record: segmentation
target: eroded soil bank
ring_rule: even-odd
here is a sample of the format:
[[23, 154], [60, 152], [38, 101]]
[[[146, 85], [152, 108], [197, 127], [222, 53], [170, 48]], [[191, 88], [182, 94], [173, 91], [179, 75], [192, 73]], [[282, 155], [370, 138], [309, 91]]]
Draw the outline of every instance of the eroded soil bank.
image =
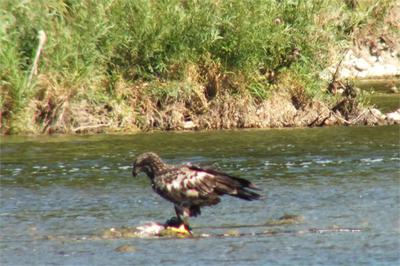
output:
[[267, 100], [258, 102], [250, 97], [223, 93], [208, 101], [204, 94], [196, 94], [191, 98], [180, 98], [160, 105], [148, 98], [142, 99], [133, 98], [130, 105], [114, 103], [100, 106], [93, 106], [84, 101], [78, 103], [74, 102], [70, 103], [64, 98], [54, 98], [50, 97], [45, 101], [32, 103], [31, 108], [37, 110], [31, 113], [30, 120], [26, 122], [32, 133], [36, 132], [45, 133], [90, 133], [113, 132], [133, 132], [139, 130], [199, 130], [245, 128], [307, 127], [341, 125], [375, 125], [398, 124], [400, 120], [400, 110], [386, 114], [372, 107], [363, 107], [352, 87], [344, 87], [342, 93], [329, 101], [323, 101], [309, 98], [302, 91], [298, 92], [282, 90], [274, 92]]
[[318, 100], [308, 99], [301, 99], [299, 95], [292, 95], [288, 92], [281, 91], [274, 94], [267, 100], [257, 103], [248, 98], [241, 98], [228, 95], [222, 95], [213, 101], [206, 103], [203, 110], [196, 110], [182, 102], [170, 105], [160, 111], [153, 108], [146, 111], [144, 128], [149, 129], [156, 128], [167, 129], [203, 129], [256, 128], [297, 127], [325, 126], [338, 125], [377, 125], [397, 123], [399, 121], [390, 116], [383, 115], [379, 110], [372, 108], [364, 108], [357, 104], [357, 100], [349, 96], [344, 97], [331, 105]]

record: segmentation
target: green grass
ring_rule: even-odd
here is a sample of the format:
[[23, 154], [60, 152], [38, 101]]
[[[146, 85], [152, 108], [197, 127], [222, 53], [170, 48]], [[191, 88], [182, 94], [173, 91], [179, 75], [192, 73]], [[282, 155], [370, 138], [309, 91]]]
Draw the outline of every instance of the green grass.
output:
[[[330, 62], [330, 50], [347, 45], [351, 40], [353, 32], [362, 26], [381, 23], [388, 9], [395, 1], [378, 1], [362, 0], [354, 11], [341, 0], [319, 0], [315, 1], [291, 0], [286, 1], [270, 0], [227, 1], [215, 0], [194, 1], [182, 0], [157, 1], [153, 0], [37, 0], [33, 1], [3, 0], [0, 4], [0, 72], [2, 128], [10, 129], [14, 118], [34, 99], [40, 100], [45, 93], [68, 95], [70, 100], [84, 99], [95, 104], [117, 97], [116, 83], [135, 84], [146, 82], [152, 83], [150, 94], [153, 98], [174, 99], [193, 90], [187, 88], [187, 68], [194, 65], [199, 69], [206, 69], [213, 65], [216, 75], [240, 76], [240, 84], [246, 89], [240, 93], [248, 93], [259, 100], [268, 97], [268, 92], [280, 84], [280, 76], [274, 81], [269, 80], [263, 72], [281, 74], [286, 79], [299, 81], [310, 95], [314, 96], [318, 94], [322, 86], [317, 74]], [[48, 37], [39, 63], [38, 74], [30, 85], [27, 81], [37, 47], [37, 35], [39, 30], [44, 30]], [[199, 80], [207, 80], [207, 76], [199, 70]], [[300, 51], [298, 56], [293, 56], [294, 51]], [[153, 84], [164, 84], [157, 87]]]

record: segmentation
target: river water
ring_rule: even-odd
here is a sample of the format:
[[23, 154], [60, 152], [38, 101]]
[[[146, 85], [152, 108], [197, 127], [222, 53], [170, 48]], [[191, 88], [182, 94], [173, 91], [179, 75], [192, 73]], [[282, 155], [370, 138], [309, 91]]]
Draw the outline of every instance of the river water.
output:
[[[374, 79], [356, 80], [355, 85], [363, 90], [368, 92], [365, 99], [367, 103], [377, 108], [384, 113], [393, 112], [400, 108], [400, 95], [399, 91], [400, 85], [400, 79], [396, 78], [388, 79]], [[398, 92], [393, 92], [394, 89]]]
[[[338, 127], [328, 128], [224, 131], [181, 133], [155, 133], [128, 135], [25, 137], [2, 137], [1, 146], [0, 265], [233, 265], [395, 265], [400, 263], [400, 166], [399, 126], [383, 127]], [[210, 234], [210, 237], [186, 239], [147, 239], [133, 238], [105, 239], [93, 237], [112, 227], [137, 226], [151, 221], [164, 222], [174, 214], [172, 205], [152, 192], [147, 177], [142, 175], [135, 178], [131, 177], [131, 162], [137, 154], [149, 150], [157, 152], [169, 163], [193, 162], [202, 165], [207, 165], [250, 180], [260, 187], [265, 198], [259, 201], [247, 202], [226, 196], [219, 205], [203, 209], [201, 217], [190, 219], [194, 232]], [[300, 218], [298, 223], [278, 224], [270, 223], [285, 215], [293, 215]], [[121, 245], [130, 245], [132, 252], [122, 253], [117, 251]], [[229, 236], [217, 237], [216, 228], [221, 232], [236, 232]]]

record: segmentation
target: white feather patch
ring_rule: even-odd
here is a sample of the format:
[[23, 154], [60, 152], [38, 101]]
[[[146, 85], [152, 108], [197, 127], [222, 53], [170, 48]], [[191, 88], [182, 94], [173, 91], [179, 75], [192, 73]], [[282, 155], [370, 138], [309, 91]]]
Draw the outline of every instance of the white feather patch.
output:
[[[178, 176], [170, 183], [166, 185], [167, 190], [170, 191], [174, 189], [175, 190], [179, 190], [183, 188], [187, 188], [189, 183], [195, 184], [200, 182], [207, 176], [209, 176], [209, 174], [205, 172], [196, 171], [196, 172], [191, 171], [188, 169], [189, 170], [179, 174], [178, 175]], [[193, 194], [195, 191], [198, 195], [198, 191], [192, 190], [192, 192], [187, 192], [188, 197], [189, 196], [198, 196]]]
[[177, 189], [181, 189], [182, 187], [183, 180], [185, 179], [185, 175], [181, 174], [174, 180], [173, 180], [171, 184], [172, 188]]
[[189, 189], [188, 191], [187, 189], [186, 195], [189, 197], [197, 197], [199, 196], [199, 192], [193, 189]]
[[208, 173], [204, 172], [198, 172], [193, 176], [192, 176], [196, 181], [204, 179], [205, 177], [209, 175]]

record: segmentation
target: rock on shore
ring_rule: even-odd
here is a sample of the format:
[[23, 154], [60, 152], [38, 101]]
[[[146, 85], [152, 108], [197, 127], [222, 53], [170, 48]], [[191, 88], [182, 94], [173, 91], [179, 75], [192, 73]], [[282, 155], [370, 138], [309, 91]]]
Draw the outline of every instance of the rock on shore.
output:
[[337, 70], [337, 79], [345, 79], [352, 78], [357, 79], [380, 78], [400, 76], [400, 45], [382, 37], [377, 40], [370, 40], [360, 47], [356, 46], [350, 49], [345, 52], [342, 59], [321, 73], [322, 78], [329, 80]]

